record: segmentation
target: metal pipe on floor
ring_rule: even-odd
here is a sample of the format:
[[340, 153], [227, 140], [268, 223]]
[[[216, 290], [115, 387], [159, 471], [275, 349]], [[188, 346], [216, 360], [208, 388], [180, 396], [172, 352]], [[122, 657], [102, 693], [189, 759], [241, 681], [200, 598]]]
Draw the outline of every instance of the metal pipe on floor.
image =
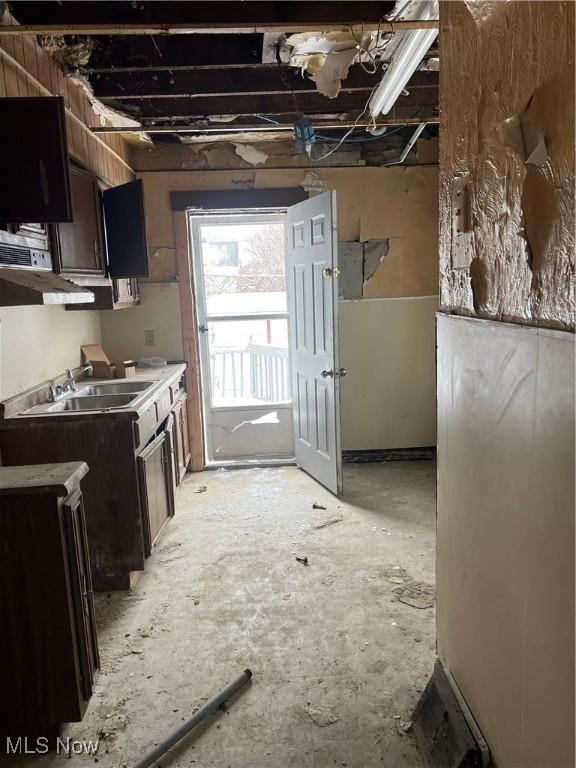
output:
[[150, 750], [140, 761], [135, 764], [133, 768], [150, 768], [156, 763], [158, 759], [174, 746], [209, 715], [213, 713], [252, 679], [252, 670], [246, 669], [242, 674], [202, 707], [196, 713], [161, 742]]

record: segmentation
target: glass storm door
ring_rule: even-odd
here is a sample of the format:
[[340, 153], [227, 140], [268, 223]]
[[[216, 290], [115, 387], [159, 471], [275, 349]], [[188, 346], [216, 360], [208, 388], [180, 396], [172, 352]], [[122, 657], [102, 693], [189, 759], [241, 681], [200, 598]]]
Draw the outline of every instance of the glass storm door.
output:
[[285, 265], [285, 235], [286, 217], [285, 213], [233, 214], [190, 213], [190, 219], [199, 335], [206, 460], [207, 464], [287, 461], [294, 457], [289, 336]]

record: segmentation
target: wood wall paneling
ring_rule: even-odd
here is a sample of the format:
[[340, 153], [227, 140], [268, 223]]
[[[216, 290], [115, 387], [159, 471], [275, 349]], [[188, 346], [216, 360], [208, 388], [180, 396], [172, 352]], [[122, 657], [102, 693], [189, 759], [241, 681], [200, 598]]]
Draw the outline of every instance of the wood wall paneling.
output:
[[94, 172], [108, 185], [118, 185], [134, 179], [132, 148], [121, 136], [97, 136], [91, 133], [90, 128], [99, 125], [99, 119], [82, 87], [70, 78], [66, 78], [56, 63], [37, 43], [34, 38], [23, 36], [4, 36], [0, 41], [0, 96], [18, 97], [56, 95], [63, 96], [67, 110], [66, 121], [70, 156]]

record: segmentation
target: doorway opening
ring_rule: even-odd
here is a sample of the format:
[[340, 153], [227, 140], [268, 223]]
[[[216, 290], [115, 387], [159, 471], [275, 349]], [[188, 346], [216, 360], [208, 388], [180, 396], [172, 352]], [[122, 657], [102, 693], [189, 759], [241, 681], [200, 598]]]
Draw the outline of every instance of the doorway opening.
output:
[[189, 212], [198, 323], [205, 459], [207, 466], [292, 462], [294, 458], [294, 447], [285, 253], [286, 210], [271, 212]]

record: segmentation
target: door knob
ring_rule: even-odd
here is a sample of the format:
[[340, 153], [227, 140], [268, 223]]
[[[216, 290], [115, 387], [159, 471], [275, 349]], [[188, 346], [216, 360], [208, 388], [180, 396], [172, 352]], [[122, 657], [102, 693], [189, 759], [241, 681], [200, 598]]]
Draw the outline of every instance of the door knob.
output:
[[198, 332], [205, 333], [209, 331], [209, 330], [208, 326], [204, 325], [202, 325], [198, 326]]
[[323, 370], [321, 371], [321, 375], [323, 378], [327, 378], [335, 376], [334, 375], [334, 371], [331, 369], [327, 369], [329, 370]]
[[347, 370], [344, 368], [340, 368], [337, 373], [337, 375], [341, 377], [345, 377], [347, 374]]

